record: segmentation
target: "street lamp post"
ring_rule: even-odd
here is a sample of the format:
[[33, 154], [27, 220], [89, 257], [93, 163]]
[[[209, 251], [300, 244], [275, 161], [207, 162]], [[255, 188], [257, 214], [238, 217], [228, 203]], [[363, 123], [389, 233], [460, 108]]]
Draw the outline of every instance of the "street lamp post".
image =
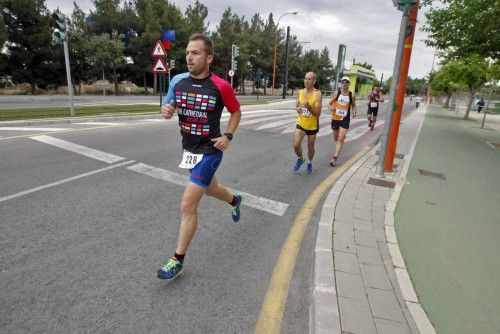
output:
[[272, 86], [272, 95], [274, 96], [275, 81], [276, 71], [277, 50], [278, 36], [278, 28], [280, 20], [286, 15], [293, 14], [293, 15], [297, 15], [297, 12], [288, 12], [286, 13], [281, 15], [278, 20], [276, 26], [275, 38], [274, 53], [273, 69]]

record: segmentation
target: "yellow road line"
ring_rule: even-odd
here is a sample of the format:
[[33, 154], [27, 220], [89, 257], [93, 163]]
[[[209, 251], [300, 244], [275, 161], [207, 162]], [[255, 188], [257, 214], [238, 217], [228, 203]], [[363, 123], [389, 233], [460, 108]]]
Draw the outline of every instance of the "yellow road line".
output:
[[290, 283], [297, 256], [305, 230], [316, 207], [326, 191], [333, 185], [335, 181], [363, 156], [370, 149], [366, 147], [359, 152], [336, 170], [316, 188], [303, 205], [296, 218], [282, 247], [278, 260], [273, 272], [254, 333], [257, 334], [275, 334], [280, 333], [282, 320]]

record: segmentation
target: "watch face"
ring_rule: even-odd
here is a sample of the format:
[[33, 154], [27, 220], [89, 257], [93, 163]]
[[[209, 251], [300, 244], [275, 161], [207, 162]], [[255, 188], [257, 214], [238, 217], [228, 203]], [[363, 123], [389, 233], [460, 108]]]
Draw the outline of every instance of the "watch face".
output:
[[231, 133], [225, 133], [224, 135], [230, 140], [232, 140], [233, 136]]

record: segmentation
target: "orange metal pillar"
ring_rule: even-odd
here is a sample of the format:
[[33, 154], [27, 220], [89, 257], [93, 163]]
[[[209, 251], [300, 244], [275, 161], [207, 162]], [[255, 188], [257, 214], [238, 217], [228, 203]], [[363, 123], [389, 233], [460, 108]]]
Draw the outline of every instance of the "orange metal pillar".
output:
[[418, 9], [418, 3], [412, 6], [409, 16], [408, 31], [405, 41], [402, 60], [399, 80], [399, 84], [397, 90], [395, 102], [395, 109], [393, 113], [393, 116], [388, 139], [387, 150], [384, 165], [384, 171], [393, 171], [393, 161], [396, 150], [398, 134], [405, 94], [409, 67], [417, 19]]

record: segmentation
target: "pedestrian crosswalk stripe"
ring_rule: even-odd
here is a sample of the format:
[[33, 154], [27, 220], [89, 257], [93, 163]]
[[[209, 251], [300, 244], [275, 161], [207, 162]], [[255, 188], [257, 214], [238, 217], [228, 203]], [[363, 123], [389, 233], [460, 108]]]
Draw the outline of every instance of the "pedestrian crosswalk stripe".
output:
[[[139, 163], [128, 167], [127, 169], [161, 180], [179, 185], [184, 187], [188, 182], [188, 176], [180, 174], [165, 169], [154, 167], [143, 163]], [[229, 188], [229, 191], [241, 193], [244, 198], [243, 205], [244, 205], [263, 211], [279, 216], [282, 216], [286, 211], [289, 205], [285, 203], [280, 202], [265, 198]]]

